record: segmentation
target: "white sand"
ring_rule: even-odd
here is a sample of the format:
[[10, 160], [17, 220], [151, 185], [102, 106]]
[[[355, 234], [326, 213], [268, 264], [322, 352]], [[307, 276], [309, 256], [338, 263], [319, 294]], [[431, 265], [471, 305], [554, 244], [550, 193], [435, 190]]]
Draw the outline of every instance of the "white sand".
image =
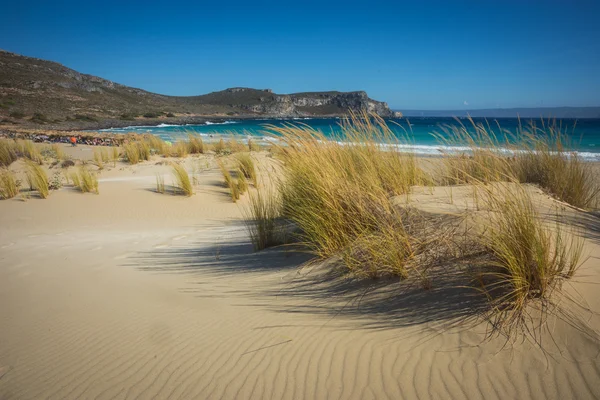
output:
[[[344, 278], [328, 278], [320, 267], [297, 268], [307, 257], [277, 248], [254, 254], [240, 222], [240, 209], [228, 197], [216, 170], [204, 172], [192, 198], [153, 193], [156, 171], [169, 175], [169, 167], [150, 164], [133, 167], [121, 166], [101, 174], [100, 195], [82, 194], [65, 187], [46, 199], [0, 201], [0, 399], [211, 399], [395, 399], [402, 398], [536, 399], [600, 398], [600, 343], [575, 327], [553, 319], [542, 349], [528, 342], [505, 344], [503, 337], [483, 342], [487, 324], [471, 320], [449, 327], [470, 313], [468, 307], [459, 305], [460, 294], [434, 287], [432, 291], [406, 289], [402, 283], [354, 283]], [[579, 295], [595, 313], [599, 312], [600, 237], [598, 220], [592, 220], [581, 234], [589, 237], [586, 250], [591, 256], [565, 291]], [[434, 210], [444, 208], [442, 188], [433, 193], [415, 194], [416, 199]], [[581, 312], [593, 329], [600, 330], [599, 316]]]

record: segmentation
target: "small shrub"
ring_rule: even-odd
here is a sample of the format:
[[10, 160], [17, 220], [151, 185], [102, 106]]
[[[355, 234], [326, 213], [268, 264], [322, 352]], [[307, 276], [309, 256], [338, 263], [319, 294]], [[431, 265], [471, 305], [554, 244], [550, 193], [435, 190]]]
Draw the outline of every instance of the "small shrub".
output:
[[34, 113], [32, 117], [31, 116], [31, 121], [42, 124], [43, 124], [49, 121], [46, 115], [42, 113]]
[[125, 120], [133, 120], [138, 116], [132, 113], [124, 113], [120, 115], [120, 119]]
[[72, 160], [68, 159], [61, 162], [61, 168], [67, 168], [71, 167], [75, 165], [75, 162]]
[[158, 112], [147, 112], [143, 114], [143, 117], [148, 118], [158, 118], [161, 114]]
[[11, 171], [6, 168], [0, 168], [0, 198], [5, 199], [9, 199], [15, 197], [19, 192], [19, 185], [14, 175]]
[[75, 117], [76, 120], [93, 122], [99, 121], [98, 120], [95, 116], [82, 114], [76, 114]]
[[29, 185], [32, 190], [37, 190], [39, 195], [42, 199], [46, 199], [49, 195], [49, 185], [48, 178], [45, 172], [39, 164], [32, 162], [34, 161], [26, 160], [26, 175]]
[[26, 116], [25, 115], [23, 112], [17, 111], [13, 111], [9, 114], [10, 116], [11, 117], [17, 119], [21, 119]]
[[175, 180], [175, 186], [180, 193], [186, 196], [192, 196], [193, 192], [193, 188], [188, 174], [184, 167], [178, 164], [174, 163], [172, 165], [173, 173]]
[[55, 172], [52, 177], [49, 184], [49, 189], [52, 190], [57, 190], [61, 188], [62, 186], [62, 174], [59, 172]]
[[166, 117], [173, 118], [171, 117], [175, 117], [175, 114], [174, 114], [170, 112], [169, 111], [166, 115]]

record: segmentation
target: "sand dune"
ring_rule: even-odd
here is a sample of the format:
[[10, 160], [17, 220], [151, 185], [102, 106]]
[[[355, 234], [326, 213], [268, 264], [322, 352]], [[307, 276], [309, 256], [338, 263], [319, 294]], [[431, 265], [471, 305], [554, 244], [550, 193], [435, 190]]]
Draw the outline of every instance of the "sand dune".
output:
[[[302, 399], [447, 399], [497, 399], [600, 398], [600, 344], [592, 332], [600, 330], [598, 284], [600, 280], [600, 239], [597, 233], [598, 221], [575, 211], [568, 215], [580, 222], [580, 234], [587, 237], [586, 251], [590, 256], [566, 291], [591, 310], [587, 311], [569, 303], [563, 306], [585, 323], [573, 325], [559, 319], [550, 321], [541, 346], [528, 341], [507, 342], [502, 336], [485, 340], [488, 324], [475, 318], [476, 303], [458, 301], [465, 298], [460, 289], [434, 286], [429, 292], [394, 281], [357, 282], [331, 273], [324, 266], [301, 266], [309, 257], [290, 248], [276, 248], [254, 254], [241, 221], [240, 207], [230, 201], [216, 171], [203, 172], [195, 195], [189, 198], [153, 193], [155, 172], [168, 174], [167, 166], [146, 164], [134, 167], [120, 167], [101, 173], [100, 195], [83, 195], [65, 187], [46, 199], [0, 201], [0, 399]], [[441, 193], [414, 195], [430, 211], [443, 211]]]

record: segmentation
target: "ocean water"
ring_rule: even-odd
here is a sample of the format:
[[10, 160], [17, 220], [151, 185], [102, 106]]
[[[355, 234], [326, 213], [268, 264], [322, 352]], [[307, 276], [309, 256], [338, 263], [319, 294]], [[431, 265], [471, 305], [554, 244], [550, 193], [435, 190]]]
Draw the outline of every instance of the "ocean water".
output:
[[[304, 124], [322, 132], [325, 136], [333, 138], [340, 133], [340, 120], [332, 118], [296, 118], [294, 119], [270, 119], [242, 120], [208, 123], [201, 125], [174, 125], [162, 124], [154, 127], [142, 126], [108, 129], [102, 131], [118, 133], [148, 133], [156, 135], [167, 141], [173, 142], [182, 139], [186, 139], [188, 133], [198, 133], [210, 141], [233, 136], [242, 137], [252, 137], [259, 141], [277, 141], [276, 135], [269, 131], [267, 125], [282, 126], [288, 124]], [[470, 122], [465, 119], [458, 121], [452, 118], [418, 117], [385, 120], [403, 144], [399, 148], [410, 150], [423, 155], [436, 155], [443, 151], [454, 150], [461, 150], [460, 146], [447, 146], [436, 135], [444, 136], [444, 127], [462, 123], [471, 131]], [[592, 161], [600, 161], [600, 119], [585, 119], [580, 120], [564, 119], [551, 121], [570, 137], [571, 150], [578, 152], [582, 158]], [[524, 128], [532, 124], [540, 128], [549, 121], [535, 120], [503, 119], [474, 119], [476, 123], [489, 124], [493, 132], [500, 137], [505, 137], [504, 132], [517, 133], [520, 123]]]

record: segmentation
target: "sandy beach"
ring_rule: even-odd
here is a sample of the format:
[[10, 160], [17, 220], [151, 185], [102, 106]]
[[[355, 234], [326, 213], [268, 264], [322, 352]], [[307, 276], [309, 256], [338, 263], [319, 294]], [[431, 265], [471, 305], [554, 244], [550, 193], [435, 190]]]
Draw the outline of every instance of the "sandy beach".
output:
[[[472, 316], [472, 305], [459, 302], [464, 289], [435, 287], [430, 290], [410, 288], [396, 279], [360, 281], [330, 274], [321, 264], [305, 264], [311, 257], [286, 245], [254, 253], [241, 217], [248, 198], [232, 203], [211, 154], [182, 160], [189, 171], [193, 162], [210, 165], [198, 174], [192, 197], [156, 193], [155, 174], [164, 174], [167, 186], [171, 182], [169, 166], [156, 159], [133, 166], [120, 162], [107, 165], [99, 176], [100, 195], [82, 194], [67, 185], [46, 198], [1, 200], [0, 206], [0, 399], [402, 399], [509, 399], [590, 399], [600, 397], [600, 343], [595, 332], [599, 332], [600, 237], [597, 218], [570, 208], [567, 215], [577, 222], [578, 235], [585, 238], [586, 262], [563, 289], [575, 302], [564, 301], [565, 319], [550, 317], [540, 345], [527, 340], [508, 341], [503, 337], [485, 338], [490, 325]], [[415, 189], [411, 200], [424, 211], [442, 214], [453, 211], [447, 201], [448, 187]], [[64, 148], [76, 159], [92, 159], [91, 147]], [[469, 188], [454, 188], [454, 205], [469, 201]], [[554, 201], [538, 190], [535, 195], [540, 205]], [[19, 171], [21, 160], [10, 167]]]

